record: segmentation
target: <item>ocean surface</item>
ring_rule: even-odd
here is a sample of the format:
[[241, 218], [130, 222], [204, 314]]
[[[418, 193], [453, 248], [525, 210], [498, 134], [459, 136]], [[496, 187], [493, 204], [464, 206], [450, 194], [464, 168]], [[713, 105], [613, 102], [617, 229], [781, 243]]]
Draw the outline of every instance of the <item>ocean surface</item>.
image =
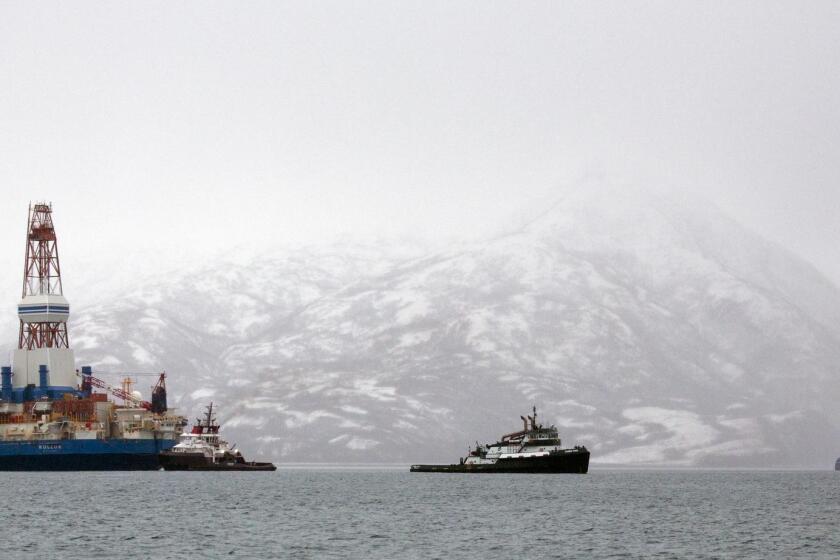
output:
[[411, 474], [405, 469], [282, 469], [274, 473], [186, 473], [164, 472], [92, 473], [1, 473], [0, 496], [0, 559], [183, 558], [447, 558], [757, 558], [840, 558], [840, 472], [650, 471], [593, 470], [587, 475], [508, 475]]

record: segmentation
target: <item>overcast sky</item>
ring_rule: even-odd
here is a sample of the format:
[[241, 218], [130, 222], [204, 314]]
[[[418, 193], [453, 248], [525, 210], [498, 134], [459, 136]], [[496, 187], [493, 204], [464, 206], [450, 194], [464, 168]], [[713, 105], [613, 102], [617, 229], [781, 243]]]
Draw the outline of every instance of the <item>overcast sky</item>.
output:
[[748, 226], [799, 253], [840, 283], [840, 2], [345, 2], [165, 2], [0, 3], [0, 263], [5, 271], [0, 287], [19, 286], [25, 211], [30, 199], [54, 201], [64, 256], [83, 261], [100, 255], [118, 262], [124, 249], [171, 254], [177, 244], [207, 252], [255, 237], [296, 243], [329, 240], [341, 235], [409, 234], [436, 239], [473, 235], [494, 225], [520, 204], [529, 204], [595, 170], [606, 178], [704, 194]]

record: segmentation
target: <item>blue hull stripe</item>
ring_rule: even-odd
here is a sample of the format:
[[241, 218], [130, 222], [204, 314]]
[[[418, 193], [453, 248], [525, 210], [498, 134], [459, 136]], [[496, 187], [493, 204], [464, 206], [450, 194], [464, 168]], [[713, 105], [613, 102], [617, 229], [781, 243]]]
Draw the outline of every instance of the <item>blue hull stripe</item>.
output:
[[0, 471], [67, 471], [156, 470], [160, 468], [159, 452], [171, 449], [175, 444], [175, 440], [133, 439], [94, 439], [88, 440], [79, 439], [75, 440], [11, 441], [0, 441]]
[[5, 441], [0, 442], [0, 457], [28, 455], [47, 455], [52, 456], [71, 453], [78, 454], [101, 454], [140, 453], [155, 454], [174, 446], [175, 440], [135, 439], [98, 439], [94, 440], [71, 440]]
[[169, 449], [175, 445], [175, 440], [153, 440], [106, 439], [102, 440], [52, 440], [30, 441], [0, 441], [0, 470], [152, 470], [160, 468], [159, 453]]

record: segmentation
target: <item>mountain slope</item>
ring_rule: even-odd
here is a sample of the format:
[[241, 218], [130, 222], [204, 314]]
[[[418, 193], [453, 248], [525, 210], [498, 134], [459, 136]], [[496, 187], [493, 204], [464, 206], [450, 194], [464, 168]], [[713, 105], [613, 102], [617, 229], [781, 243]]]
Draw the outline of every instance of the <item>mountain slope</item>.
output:
[[840, 292], [811, 266], [750, 233], [713, 208], [635, 193], [610, 191], [561, 198], [536, 217], [492, 239], [417, 256], [398, 256], [385, 249], [349, 244], [236, 258], [148, 283], [129, 295], [75, 312], [70, 333], [80, 361], [102, 371], [167, 369], [176, 405], [195, 414], [210, 398], [220, 404], [226, 434], [251, 454], [287, 461], [407, 462], [456, 459], [471, 441], [489, 439], [518, 426], [518, 416], [536, 402], [543, 419], [558, 424], [567, 444], [586, 443], [598, 463], [740, 466], [825, 466], [840, 452], [840, 429], [835, 404], [840, 396]]

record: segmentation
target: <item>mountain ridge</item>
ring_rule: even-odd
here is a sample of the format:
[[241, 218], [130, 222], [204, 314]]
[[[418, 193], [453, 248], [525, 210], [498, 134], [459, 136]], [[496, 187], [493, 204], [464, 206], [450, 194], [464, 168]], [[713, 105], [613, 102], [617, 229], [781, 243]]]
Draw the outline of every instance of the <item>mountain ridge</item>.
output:
[[100, 371], [145, 368], [169, 370], [172, 403], [194, 416], [210, 398], [218, 403], [227, 436], [252, 454], [290, 462], [410, 462], [455, 460], [468, 442], [493, 438], [517, 426], [519, 415], [536, 403], [543, 419], [557, 423], [567, 444], [585, 443], [593, 452], [593, 464], [810, 467], [829, 464], [840, 450], [840, 426], [832, 407], [840, 396], [840, 331], [832, 319], [840, 316], [840, 291], [809, 264], [743, 228], [718, 211], [640, 193], [600, 193], [561, 198], [534, 219], [506, 233], [425, 254], [343, 243], [334, 247], [298, 249], [221, 261], [150, 282], [120, 298], [72, 311], [70, 336], [79, 360]]

